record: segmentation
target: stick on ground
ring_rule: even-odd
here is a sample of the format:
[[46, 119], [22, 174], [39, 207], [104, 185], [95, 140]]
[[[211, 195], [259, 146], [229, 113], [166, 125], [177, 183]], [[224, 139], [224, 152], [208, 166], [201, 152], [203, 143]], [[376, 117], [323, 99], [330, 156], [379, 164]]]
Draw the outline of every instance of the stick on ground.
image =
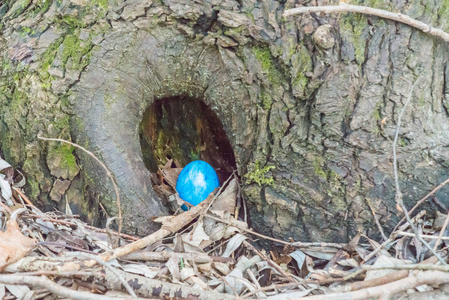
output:
[[108, 261], [112, 259], [120, 257], [130, 253], [141, 249], [156, 242], [161, 240], [167, 236], [180, 230], [200, 215], [203, 210], [207, 207], [214, 197], [212, 194], [207, 199], [202, 202], [188, 211], [186, 211], [181, 214], [170, 219], [163, 223], [162, 228], [155, 232], [139, 240], [129, 244], [120, 247], [115, 249], [111, 252], [104, 253], [99, 256], [102, 260]]
[[[59, 296], [71, 299], [80, 300], [100, 300], [123, 299], [127, 298], [121, 298], [101, 295], [89, 293], [89, 292], [73, 290], [57, 284], [51, 280], [44, 276], [38, 277], [31, 276], [13, 275], [8, 275], [0, 274], [0, 283], [6, 284], [19, 285], [28, 285], [33, 287], [44, 288], [49, 291]], [[129, 297], [129, 299], [137, 299], [135, 298]]]

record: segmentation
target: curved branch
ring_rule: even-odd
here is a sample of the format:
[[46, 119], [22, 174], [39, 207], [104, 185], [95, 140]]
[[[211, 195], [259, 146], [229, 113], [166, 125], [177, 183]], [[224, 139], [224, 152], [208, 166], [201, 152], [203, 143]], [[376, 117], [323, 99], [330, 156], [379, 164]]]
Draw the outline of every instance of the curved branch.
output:
[[299, 14], [310, 13], [324, 12], [325, 13], [338, 13], [351, 12], [377, 16], [383, 18], [391, 20], [405, 24], [436, 37], [440, 38], [445, 41], [449, 43], [449, 34], [442, 30], [431, 26], [401, 13], [394, 13], [389, 11], [363, 6], [354, 5], [350, 5], [342, 2], [339, 6], [321, 6], [305, 7], [301, 7], [290, 9], [285, 11], [283, 15], [285, 17]]
[[120, 237], [122, 226], [122, 215], [120, 197], [119, 189], [115, 180], [111, 172], [105, 164], [99, 159], [90, 151], [83, 147], [77, 144], [63, 139], [55, 138], [49, 138], [38, 136], [38, 140], [39, 139], [47, 141], [55, 141], [65, 143], [80, 149], [86, 153], [99, 163], [104, 170], [106, 171], [106, 175], [108, 176], [112, 183], [115, 191], [116, 197], [116, 201], [118, 212], [118, 237], [116, 243], [116, 249], [119, 245]]

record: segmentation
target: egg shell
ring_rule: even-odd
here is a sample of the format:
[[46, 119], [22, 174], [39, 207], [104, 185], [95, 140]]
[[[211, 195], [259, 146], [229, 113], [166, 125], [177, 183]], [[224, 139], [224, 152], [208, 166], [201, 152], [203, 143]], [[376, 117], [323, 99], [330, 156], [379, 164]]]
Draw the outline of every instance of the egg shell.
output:
[[195, 206], [207, 198], [210, 193], [216, 188], [220, 186], [217, 174], [211, 165], [204, 161], [198, 160], [190, 163], [184, 167], [178, 177], [176, 185], [176, 189], [181, 199]]

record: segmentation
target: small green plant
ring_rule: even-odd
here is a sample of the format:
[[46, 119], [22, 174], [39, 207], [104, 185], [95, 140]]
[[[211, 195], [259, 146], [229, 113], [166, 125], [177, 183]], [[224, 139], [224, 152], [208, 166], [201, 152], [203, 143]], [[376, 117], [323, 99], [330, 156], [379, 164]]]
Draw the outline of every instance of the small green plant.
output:
[[266, 166], [262, 168], [261, 169], [259, 161], [255, 161], [257, 162], [250, 168], [252, 170], [243, 176], [246, 178], [246, 184], [249, 184], [253, 182], [257, 183], [259, 186], [264, 185], [271, 185], [274, 183], [274, 179], [271, 177], [265, 177], [266, 173], [275, 168], [274, 166]]

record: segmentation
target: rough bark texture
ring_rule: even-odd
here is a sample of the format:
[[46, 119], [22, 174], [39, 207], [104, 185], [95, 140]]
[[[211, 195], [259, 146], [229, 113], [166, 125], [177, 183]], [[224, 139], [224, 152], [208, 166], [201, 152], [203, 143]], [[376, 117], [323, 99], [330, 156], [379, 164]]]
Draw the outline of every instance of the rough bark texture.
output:
[[[64, 206], [67, 200], [76, 212], [83, 213], [92, 220], [98, 218], [97, 200], [103, 202], [110, 215], [116, 214], [113, 190], [103, 171], [87, 156], [66, 146], [38, 141], [37, 135], [71, 139], [95, 152], [113, 172], [121, 190], [126, 229], [141, 234], [154, 230], [150, 217], [167, 212], [152, 190], [149, 171], [145, 168], [139, 138], [139, 126], [145, 111], [154, 100], [180, 96], [203, 100], [218, 116], [234, 149], [239, 175], [250, 179], [243, 187], [254, 227], [263, 233], [305, 240], [347, 240], [358, 228], [375, 235], [377, 231], [368, 203], [376, 210], [382, 224], [387, 227], [397, 219], [395, 210], [391, 144], [399, 111], [403, 107], [412, 82], [421, 77], [412, 102], [403, 119], [398, 152], [400, 180], [406, 202], [409, 206], [449, 175], [449, 139], [448, 106], [449, 54], [447, 44], [403, 25], [373, 17], [354, 15], [307, 15], [282, 19], [282, 12], [303, 2], [263, 0], [217, 1], [165, 0], [161, 1], [81, 0], [5, 1], [0, 7], [0, 61], [2, 67], [0, 81], [0, 148], [7, 161], [26, 172], [30, 194], [42, 204]], [[361, 1], [366, 5], [400, 12], [446, 30], [449, 13], [449, 1], [372, 1]], [[447, 204], [448, 188], [437, 193], [437, 198]], [[264, 173], [265, 166], [275, 167]], [[316, 1], [322, 5], [333, 1]]]

